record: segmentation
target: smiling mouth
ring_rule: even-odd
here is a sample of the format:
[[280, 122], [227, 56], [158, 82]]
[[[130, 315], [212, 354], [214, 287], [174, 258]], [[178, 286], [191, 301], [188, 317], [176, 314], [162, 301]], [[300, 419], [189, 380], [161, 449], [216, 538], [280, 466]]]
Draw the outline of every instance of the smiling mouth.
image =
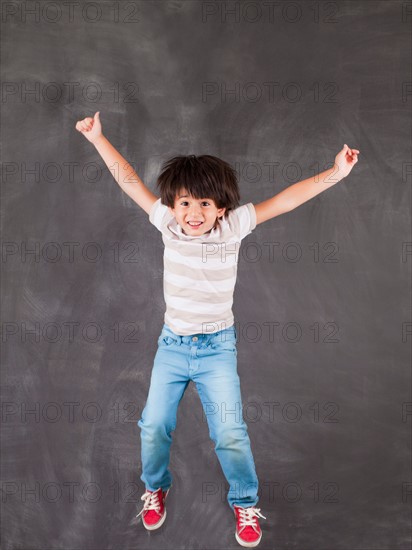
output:
[[194, 223], [188, 222], [188, 225], [191, 227], [195, 228], [199, 227], [204, 223], [202, 222]]

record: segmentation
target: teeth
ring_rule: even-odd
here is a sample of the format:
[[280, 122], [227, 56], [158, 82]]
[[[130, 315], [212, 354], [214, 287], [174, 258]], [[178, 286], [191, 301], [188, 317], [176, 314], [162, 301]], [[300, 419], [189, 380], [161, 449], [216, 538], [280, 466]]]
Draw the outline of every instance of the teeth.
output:
[[196, 223], [189, 222], [188, 221], [189, 225], [197, 227], [197, 226], [201, 225], [202, 222]]

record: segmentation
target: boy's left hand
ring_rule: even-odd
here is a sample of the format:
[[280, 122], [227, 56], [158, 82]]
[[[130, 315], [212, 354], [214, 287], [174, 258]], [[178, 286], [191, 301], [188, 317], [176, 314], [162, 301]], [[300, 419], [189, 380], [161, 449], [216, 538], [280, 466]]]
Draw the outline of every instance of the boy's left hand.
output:
[[351, 171], [354, 166], [358, 161], [358, 157], [357, 155], [361, 152], [358, 150], [349, 148], [347, 144], [343, 144], [345, 145], [335, 158], [335, 166], [338, 171], [333, 173], [341, 179], [342, 179], [348, 175]]

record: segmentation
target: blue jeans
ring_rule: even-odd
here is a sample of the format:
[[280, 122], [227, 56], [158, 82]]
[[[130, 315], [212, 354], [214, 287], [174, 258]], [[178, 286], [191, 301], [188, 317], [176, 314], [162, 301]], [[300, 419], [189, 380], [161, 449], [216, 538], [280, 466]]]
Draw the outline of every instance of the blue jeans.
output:
[[201, 333], [185, 336], [176, 335], [165, 323], [158, 339], [158, 347], [153, 366], [147, 400], [140, 419], [137, 423], [141, 430], [142, 480], [145, 484], [146, 489], [153, 491], [159, 488], [166, 490], [172, 485], [172, 476], [168, 468], [170, 459], [171, 433], [176, 427], [177, 409], [190, 380], [195, 382], [209, 428], [209, 434], [215, 445], [215, 451], [230, 488], [227, 497], [229, 505], [233, 509], [234, 504], [244, 507], [255, 506], [258, 501], [258, 482], [246, 424], [243, 419], [240, 382], [237, 370], [237, 333], [235, 325], [212, 334]]

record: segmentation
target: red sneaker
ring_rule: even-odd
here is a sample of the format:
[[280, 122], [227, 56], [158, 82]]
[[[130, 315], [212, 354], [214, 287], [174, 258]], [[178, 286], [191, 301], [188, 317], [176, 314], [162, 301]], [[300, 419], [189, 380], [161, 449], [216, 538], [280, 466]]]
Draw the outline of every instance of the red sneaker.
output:
[[166, 516], [165, 500], [169, 492], [170, 488], [166, 491], [164, 491], [160, 488], [155, 491], [146, 490], [146, 491], [140, 499], [145, 501], [143, 508], [136, 517], [143, 513], [142, 520], [144, 527], [148, 530], [154, 530], [160, 527], [164, 523]]
[[258, 516], [265, 519], [267, 518], [260, 513], [260, 509], [253, 506], [244, 508], [236, 505], [234, 505], [234, 510], [236, 518], [236, 529], [235, 536], [238, 543], [245, 547], [254, 547], [258, 545], [262, 537], [262, 533], [258, 521]]

